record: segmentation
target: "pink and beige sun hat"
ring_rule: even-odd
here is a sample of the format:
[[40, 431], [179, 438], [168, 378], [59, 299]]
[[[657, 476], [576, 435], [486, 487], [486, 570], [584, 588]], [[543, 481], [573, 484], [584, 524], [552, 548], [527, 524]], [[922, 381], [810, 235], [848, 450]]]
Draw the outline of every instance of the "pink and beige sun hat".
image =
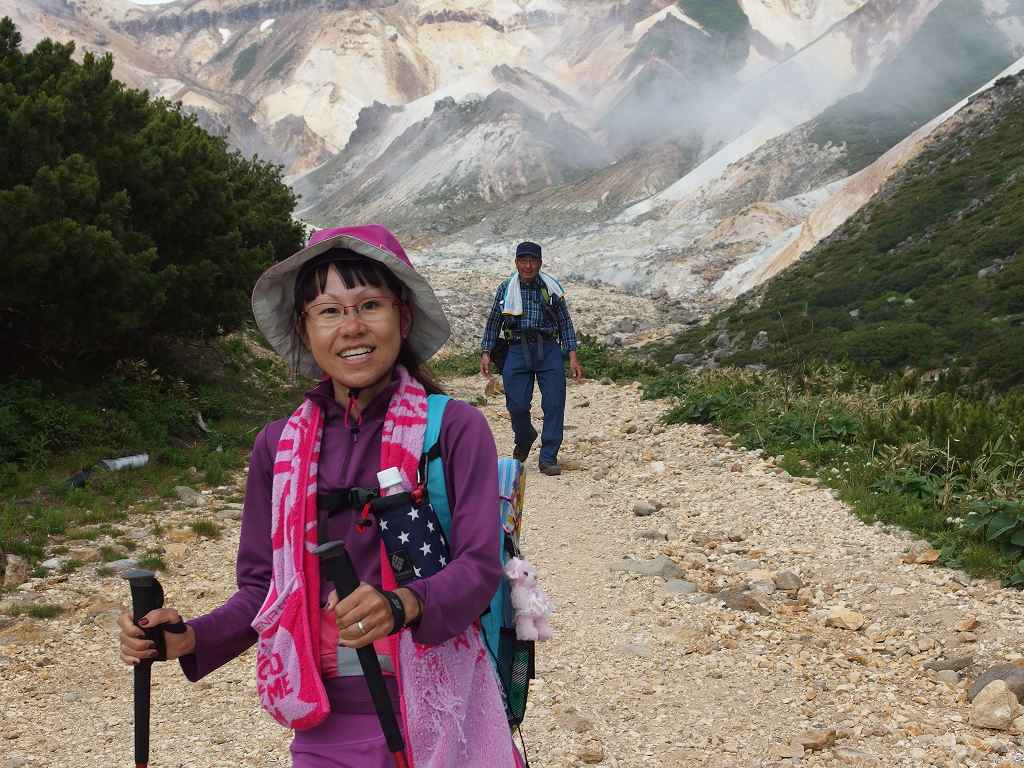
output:
[[417, 272], [401, 245], [389, 230], [379, 225], [322, 229], [312, 234], [305, 248], [267, 269], [257, 281], [252, 294], [252, 307], [258, 327], [276, 352], [290, 364], [296, 364], [300, 372], [313, 376], [323, 375], [320, 368], [295, 332], [294, 325], [295, 282], [302, 266], [315, 257], [334, 248], [347, 249], [386, 266], [406, 288], [412, 312], [412, 325], [408, 342], [420, 360], [426, 361], [441, 349], [450, 336], [451, 329], [443, 308], [425, 278]]

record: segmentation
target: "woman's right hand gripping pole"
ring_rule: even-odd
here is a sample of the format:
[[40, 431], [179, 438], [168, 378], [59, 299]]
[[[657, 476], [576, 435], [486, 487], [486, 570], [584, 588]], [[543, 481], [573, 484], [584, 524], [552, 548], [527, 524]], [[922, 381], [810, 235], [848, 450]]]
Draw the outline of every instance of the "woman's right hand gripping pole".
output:
[[[143, 629], [132, 622], [131, 611], [125, 611], [118, 617], [120, 656], [125, 664], [134, 666], [143, 660], [154, 659], [158, 654], [153, 642], [146, 639]], [[166, 659], [171, 660], [190, 654], [195, 650], [196, 642], [195, 633], [191, 626], [183, 632], [177, 633], [167, 631], [163, 633], [166, 646]], [[165, 607], [148, 612], [139, 622], [145, 627], [150, 628], [162, 625], [173, 625], [182, 622], [180, 614], [173, 608]]]

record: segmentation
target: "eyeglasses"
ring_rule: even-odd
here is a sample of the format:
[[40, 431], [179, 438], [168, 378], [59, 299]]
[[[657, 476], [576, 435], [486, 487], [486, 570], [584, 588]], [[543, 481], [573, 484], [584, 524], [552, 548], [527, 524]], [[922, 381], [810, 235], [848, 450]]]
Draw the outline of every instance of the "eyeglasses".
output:
[[400, 300], [388, 297], [368, 297], [357, 304], [351, 305], [344, 305], [339, 302], [329, 301], [322, 301], [308, 307], [302, 314], [317, 328], [323, 330], [330, 330], [340, 326], [349, 315], [349, 310], [353, 311], [354, 315], [366, 323], [375, 323], [380, 322], [387, 318], [391, 308], [400, 306], [404, 303]]

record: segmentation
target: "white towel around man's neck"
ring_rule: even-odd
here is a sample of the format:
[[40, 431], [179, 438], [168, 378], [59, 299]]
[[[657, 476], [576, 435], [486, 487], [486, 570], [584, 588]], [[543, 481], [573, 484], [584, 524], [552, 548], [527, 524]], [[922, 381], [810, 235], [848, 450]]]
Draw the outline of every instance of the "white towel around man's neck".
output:
[[[523, 306], [519, 275], [517, 271], [509, 278], [502, 307], [502, 315], [521, 316], [523, 312]], [[564, 296], [564, 290], [560, 284], [555, 278], [544, 272], [540, 272], [539, 276], [552, 296], [560, 297]]]

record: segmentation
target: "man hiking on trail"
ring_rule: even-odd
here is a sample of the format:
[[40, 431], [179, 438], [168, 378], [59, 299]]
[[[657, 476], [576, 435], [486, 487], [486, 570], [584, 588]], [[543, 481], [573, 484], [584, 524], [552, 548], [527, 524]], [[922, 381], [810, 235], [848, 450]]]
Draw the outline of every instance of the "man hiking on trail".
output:
[[561, 472], [557, 459], [563, 436], [566, 383], [562, 349], [567, 352], [572, 375], [575, 382], [583, 379], [583, 372], [577, 358], [577, 341], [561, 285], [553, 277], [541, 271], [542, 251], [540, 244], [526, 241], [517, 245], [515, 261], [517, 272], [503, 282], [498, 288], [482, 339], [481, 375], [490, 377], [492, 361], [501, 374], [515, 439], [514, 458], [525, 462], [538, 434], [532, 424], [530, 412], [535, 378], [540, 389], [543, 415], [539, 469], [544, 474], [554, 476]]

